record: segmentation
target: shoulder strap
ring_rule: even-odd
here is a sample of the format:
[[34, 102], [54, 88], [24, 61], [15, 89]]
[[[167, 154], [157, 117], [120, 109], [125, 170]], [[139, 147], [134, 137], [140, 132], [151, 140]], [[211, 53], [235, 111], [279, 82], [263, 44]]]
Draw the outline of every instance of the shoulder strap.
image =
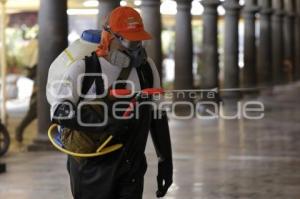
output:
[[[99, 95], [104, 91], [104, 84], [103, 80], [101, 76], [88, 76], [88, 75], [84, 77], [82, 84], [82, 94], [85, 96], [95, 81], [96, 87], [96, 94]], [[85, 59], [85, 64], [86, 68], [85, 69], [85, 73], [95, 73], [99, 74], [102, 73], [101, 65], [99, 61], [99, 59], [95, 52], [94, 53], [93, 51], [92, 56], [86, 56]], [[118, 81], [127, 80], [131, 72], [132, 68], [130, 65], [129, 67], [123, 68], [122, 69], [117, 79]], [[117, 90], [118, 89], [122, 89], [126, 87], [126, 83], [120, 83], [116, 85]], [[80, 101], [83, 100], [81, 96]]]
[[153, 78], [153, 72], [151, 67], [149, 63], [147, 61], [146, 63], [137, 68], [137, 72], [139, 79], [141, 87], [141, 89], [150, 88], [154, 87], [153, 86], [154, 81]]
[[[85, 76], [84, 77], [82, 84], [82, 89], [81, 91], [83, 95], [86, 95], [89, 90], [95, 81], [96, 87], [96, 94], [98, 95], [102, 93], [104, 89], [104, 85], [103, 80], [101, 76], [96, 76], [88, 75], [89, 74], [95, 74], [93, 73], [101, 74], [102, 72], [101, 66], [99, 61], [98, 57], [94, 51], [92, 54], [92, 56], [86, 56], [85, 59], [85, 72], [87, 75]], [[79, 101], [83, 100], [81, 96]]]
[[[121, 71], [118, 78], [117, 77], [117, 81], [120, 81], [127, 80], [131, 72], [132, 68], [133, 67], [129, 66], [125, 68], [121, 68], [123, 69]], [[126, 87], [126, 83], [119, 83], [117, 84], [116, 84], [115, 88], [118, 89], [124, 89]]]
[[[102, 76], [96, 76], [94, 82], [95, 80], [96, 88], [96, 94], [99, 95], [103, 93], [104, 91], [104, 82]], [[102, 74], [102, 70], [100, 62], [98, 57], [95, 51], [94, 53], [93, 51], [92, 55], [92, 59], [94, 67], [96, 67], [95, 73], [98, 74]]]

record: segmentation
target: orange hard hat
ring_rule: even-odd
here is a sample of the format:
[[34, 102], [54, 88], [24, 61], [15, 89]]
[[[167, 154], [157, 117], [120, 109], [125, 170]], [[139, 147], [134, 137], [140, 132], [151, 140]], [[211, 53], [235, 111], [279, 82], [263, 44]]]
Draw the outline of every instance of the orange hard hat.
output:
[[150, 34], [145, 31], [142, 19], [140, 15], [134, 8], [128, 7], [124, 6], [126, 7], [118, 7], [112, 11], [109, 17], [107, 24], [108, 27], [112, 32], [117, 34], [125, 39], [129, 40], [130, 41], [136, 41], [149, 40], [152, 38]]
[[126, 6], [121, 6], [114, 9], [108, 17], [103, 29], [101, 38], [101, 42], [97, 50], [97, 56], [106, 56], [108, 53], [110, 44], [114, 36], [110, 33], [120, 36], [124, 39], [131, 41], [137, 41], [148, 40], [152, 39], [151, 35], [145, 31], [142, 19], [139, 13], [133, 8]]

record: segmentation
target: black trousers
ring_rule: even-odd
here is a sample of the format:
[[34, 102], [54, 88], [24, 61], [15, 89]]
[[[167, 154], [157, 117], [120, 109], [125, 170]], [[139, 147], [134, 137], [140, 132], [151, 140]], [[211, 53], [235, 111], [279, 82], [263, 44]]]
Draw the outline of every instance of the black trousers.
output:
[[21, 137], [22, 140], [24, 132], [24, 131], [27, 126], [34, 120], [37, 118], [37, 103], [36, 94], [33, 94], [31, 97], [29, 109], [19, 125], [18, 126], [16, 131], [17, 135], [17, 136]]
[[115, 156], [111, 155], [105, 158], [88, 158], [79, 160], [69, 156], [68, 159], [67, 167], [70, 177], [71, 189], [74, 199], [142, 199], [143, 191], [144, 180], [144, 176], [146, 169], [142, 167], [136, 170], [132, 169], [132, 164], [122, 160]]

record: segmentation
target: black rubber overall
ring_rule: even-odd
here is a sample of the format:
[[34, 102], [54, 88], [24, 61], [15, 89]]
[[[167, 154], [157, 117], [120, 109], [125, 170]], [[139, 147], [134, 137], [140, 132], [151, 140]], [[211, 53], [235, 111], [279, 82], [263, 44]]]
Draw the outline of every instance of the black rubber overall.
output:
[[[81, 159], [80, 162], [70, 156], [68, 158], [67, 167], [70, 177], [71, 188], [74, 199], [142, 199], [143, 191], [144, 175], [147, 169], [146, 157], [144, 153], [151, 121], [151, 108], [145, 105], [140, 107], [140, 116], [138, 121], [133, 121], [129, 131], [120, 138], [124, 142], [124, 147], [120, 150], [114, 152], [104, 156], [92, 158]], [[153, 87], [153, 74], [150, 66], [148, 63], [140, 67], [136, 68], [140, 81], [141, 89]], [[90, 63], [93, 64], [100, 64], [98, 63]]]

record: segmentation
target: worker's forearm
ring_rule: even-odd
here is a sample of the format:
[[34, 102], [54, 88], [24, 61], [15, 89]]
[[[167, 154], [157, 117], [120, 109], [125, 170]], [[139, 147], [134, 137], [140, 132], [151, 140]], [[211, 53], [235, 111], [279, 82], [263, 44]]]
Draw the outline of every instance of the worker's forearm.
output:
[[171, 146], [170, 133], [169, 128], [167, 115], [165, 111], [162, 112], [162, 117], [160, 118], [153, 118], [151, 123], [151, 127], [150, 129], [151, 135], [156, 151], [157, 154], [160, 160], [160, 161], [167, 160], [172, 160], [172, 150]]

